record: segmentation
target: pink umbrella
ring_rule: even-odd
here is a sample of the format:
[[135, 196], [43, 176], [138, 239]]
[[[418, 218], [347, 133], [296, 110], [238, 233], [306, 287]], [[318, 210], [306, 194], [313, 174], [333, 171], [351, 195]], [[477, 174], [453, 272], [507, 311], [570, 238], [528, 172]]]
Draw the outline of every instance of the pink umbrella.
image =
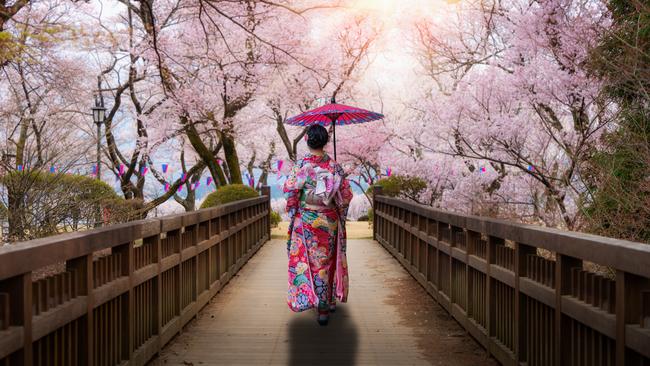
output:
[[286, 124], [306, 127], [318, 124], [325, 126], [333, 125], [333, 134], [334, 158], [336, 161], [336, 125], [346, 125], [363, 123], [378, 120], [384, 118], [382, 114], [358, 108], [336, 103], [335, 98], [331, 98], [331, 103], [290, 118], [285, 121]]

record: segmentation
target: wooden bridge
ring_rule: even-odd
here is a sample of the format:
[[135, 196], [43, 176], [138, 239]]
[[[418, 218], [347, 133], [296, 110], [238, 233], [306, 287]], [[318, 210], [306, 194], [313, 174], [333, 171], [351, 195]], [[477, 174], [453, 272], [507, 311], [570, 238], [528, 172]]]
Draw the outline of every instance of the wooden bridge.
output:
[[195, 212], [41, 239], [0, 248], [0, 365], [110, 365], [291, 364], [480, 365], [650, 365], [650, 246], [643, 244], [440, 211], [375, 194], [374, 240], [350, 240], [351, 301], [340, 306], [327, 327], [318, 327], [313, 313], [292, 314], [285, 305], [286, 275], [286, 251], [283, 240], [271, 240], [269, 191], [265, 189], [260, 197]]

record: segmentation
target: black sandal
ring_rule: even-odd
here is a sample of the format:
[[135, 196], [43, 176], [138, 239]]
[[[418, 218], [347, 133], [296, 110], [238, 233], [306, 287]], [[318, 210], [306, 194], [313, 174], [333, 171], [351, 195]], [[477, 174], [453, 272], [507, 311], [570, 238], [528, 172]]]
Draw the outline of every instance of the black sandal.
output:
[[317, 321], [321, 326], [325, 326], [328, 324], [329, 318], [329, 314], [326, 310], [326, 312], [323, 312], [319, 311], [318, 314]]

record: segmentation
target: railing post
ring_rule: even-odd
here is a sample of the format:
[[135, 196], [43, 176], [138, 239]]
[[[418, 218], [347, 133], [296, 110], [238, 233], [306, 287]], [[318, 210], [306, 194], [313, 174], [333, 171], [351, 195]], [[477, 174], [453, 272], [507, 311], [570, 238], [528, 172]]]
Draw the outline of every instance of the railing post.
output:
[[625, 308], [628, 304], [627, 298], [625, 300], [627, 286], [629, 286], [627, 282], [626, 273], [617, 269], [616, 274], [616, 294], [615, 298], [616, 304], [616, 343], [615, 345], [616, 349], [615, 354], [617, 366], [625, 366], [625, 326], [627, 319]]
[[487, 312], [486, 320], [488, 337], [493, 337], [496, 333], [496, 328], [499, 324], [496, 324], [496, 299], [492, 281], [491, 266], [495, 263], [496, 251], [496, 247], [499, 245], [504, 245], [504, 239], [492, 236], [488, 236], [488, 240], [486, 260], [486, 307]]
[[476, 318], [477, 306], [478, 308], [477, 299], [472, 296], [474, 289], [477, 285], [475, 282], [474, 276], [470, 275], [474, 268], [469, 265], [470, 261], [470, 256], [476, 255], [476, 242], [481, 239], [481, 234], [475, 231], [467, 230], [466, 239], [466, 253], [465, 258], [467, 282], [465, 295], [467, 300], [466, 307], [467, 307], [466, 311], [467, 315]]
[[564, 361], [566, 358], [568, 346], [565, 340], [570, 338], [571, 330], [566, 323], [562, 321], [562, 297], [571, 293], [571, 274], [572, 268], [582, 268], [583, 264], [582, 260], [562, 254], [556, 253], [555, 280], [555, 293], [556, 297], [555, 302], [555, 351], [554, 360], [556, 365], [560, 366], [568, 362]]
[[373, 188], [373, 200], [372, 204], [373, 214], [373, 240], [377, 240], [377, 224], [378, 220], [377, 203], [376, 197], [380, 195], [382, 195], [383, 190], [384, 189], [380, 186], [375, 185]]
[[642, 314], [643, 312], [642, 305], [642, 292], [650, 290], [650, 280], [644, 278], [621, 270], [616, 270], [616, 366], [629, 364], [631, 361], [626, 359], [626, 330], [627, 324], [643, 324]]
[[454, 251], [452, 248], [456, 247], [460, 246], [456, 239], [457, 232], [463, 232], [462, 228], [455, 226], [450, 224], [449, 234], [450, 253], [449, 269], [450, 283], [450, 291], [449, 295], [450, 303], [454, 303], [459, 304], [458, 300], [459, 300], [455, 294], [457, 289], [463, 286], [459, 281], [455, 272], [454, 267]]
[[120, 276], [127, 276], [128, 280], [128, 289], [125, 293], [127, 300], [122, 305], [122, 313], [124, 317], [118, 320], [121, 324], [123, 331], [120, 338], [122, 352], [119, 356], [128, 360], [132, 359], [134, 350], [135, 328], [135, 308], [136, 304], [135, 300], [133, 283], [134, 261], [133, 255], [134, 249], [134, 244], [132, 240], [129, 243], [112, 248], [115, 253], [121, 253]]
[[436, 220], [434, 224], [436, 229], [435, 230], [435, 246], [436, 250], [435, 255], [435, 266], [434, 283], [437, 289], [438, 293], [442, 292], [441, 275], [440, 277], [441, 269], [441, 243], [440, 245], [441, 237], [441, 225], [442, 225], [440, 221]]
[[155, 302], [155, 316], [156, 322], [155, 333], [158, 337], [157, 346], [156, 345], [157, 351], [161, 350], [163, 345], [162, 340], [163, 314], [163, 297], [162, 274], [162, 243], [160, 230], [161, 226], [159, 221], [157, 225], [160, 232], [154, 237], [155, 265], [156, 264], [156, 278], [154, 290]]
[[271, 227], [270, 223], [271, 207], [270, 203], [271, 197], [271, 191], [270, 186], [263, 186], [261, 189], [261, 195], [263, 196], [267, 196], [267, 216], [265, 221], [267, 234], [269, 240], [271, 237]]
[[80, 351], [80, 363], [91, 366], [95, 364], [94, 345], [94, 339], [95, 335], [94, 326], [94, 298], [93, 293], [94, 287], [93, 280], [93, 264], [92, 253], [66, 262], [67, 269], [77, 271], [77, 275], [78, 281], [75, 285], [80, 296], [86, 296], [87, 303], [85, 322], [81, 322], [82, 328], [79, 335], [82, 341], [79, 345]]
[[15, 364], [32, 365], [33, 361], [32, 346], [32, 280], [31, 272], [13, 277], [3, 282], [0, 291], [8, 294], [9, 309], [7, 309], [8, 313], [10, 326], [19, 326], [23, 328], [23, 348], [18, 359], [14, 360]]
[[[527, 261], [528, 255], [536, 255], [536, 248], [517, 242], [515, 244], [515, 268], [515, 314], [514, 318], [516, 322], [514, 344], [514, 349], [517, 363], [525, 362], [528, 350], [524, 349], [528, 328], [527, 321], [528, 315], [526, 312], [525, 296], [521, 293], [520, 288], [521, 278], [528, 275]], [[560, 366], [557, 362], [556, 365]]]

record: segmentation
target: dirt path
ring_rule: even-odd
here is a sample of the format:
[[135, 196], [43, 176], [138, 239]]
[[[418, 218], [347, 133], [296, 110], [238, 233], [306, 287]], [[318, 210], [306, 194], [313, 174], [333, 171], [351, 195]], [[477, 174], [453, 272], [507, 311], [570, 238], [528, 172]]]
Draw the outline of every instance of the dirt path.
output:
[[286, 249], [284, 240], [273, 240], [265, 245], [182, 333], [172, 341], [151, 364], [156, 365], [445, 365], [497, 365], [485, 353], [442, 308], [438, 306], [392, 257], [378, 244], [370, 240], [350, 240], [348, 249], [350, 265], [351, 285], [349, 303], [340, 305], [327, 327], [320, 327], [316, 322], [314, 312], [292, 313], [285, 304], [286, 278]]
[[[355, 221], [351, 222], [346, 222], [346, 231], [349, 239], [372, 239], [372, 226], [367, 222], [358, 222]], [[288, 226], [288, 222], [280, 222], [277, 228], [272, 229], [272, 238], [285, 239], [287, 236]]]

